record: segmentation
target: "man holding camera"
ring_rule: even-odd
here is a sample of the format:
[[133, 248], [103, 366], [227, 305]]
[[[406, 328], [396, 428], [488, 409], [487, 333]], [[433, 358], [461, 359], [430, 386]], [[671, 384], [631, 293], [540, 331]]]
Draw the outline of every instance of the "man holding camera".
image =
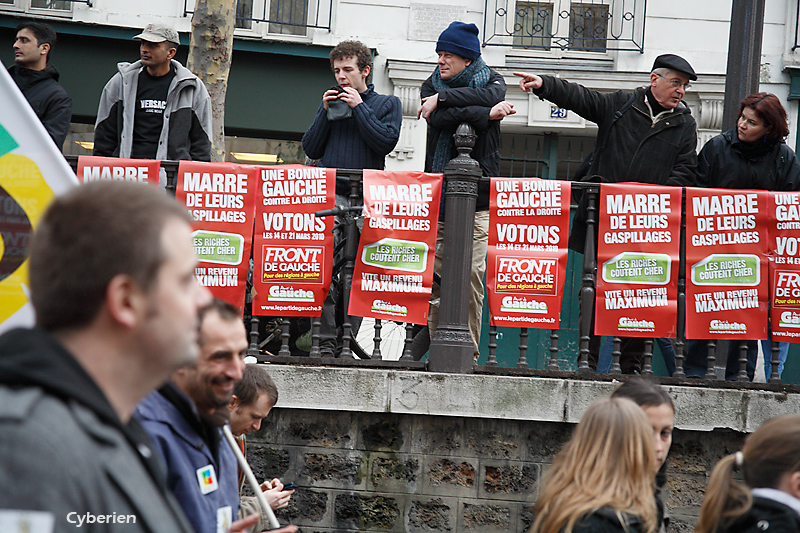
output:
[[[402, 119], [401, 102], [396, 96], [377, 94], [372, 84], [366, 83], [372, 69], [372, 57], [369, 49], [359, 41], [342, 41], [330, 52], [330, 64], [338, 85], [325, 92], [314, 122], [303, 136], [302, 143], [304, 151], [309, 158], [319, 161], [319, 165], [328, 168], [367, 169], [383, 169], [386, 155], [393, 150], [398, 141]], [[337, 179], [337, 195], [349, 196], [349, 179]]]
[[[303, 136], [302, 145], [307, 157], [318, 162], [318, 166], [329, 168], [358, 169], [384, 169], [386, 156], [398, 143], [402, 119], [401, 101], [395, 96], [376, 93], [372, 84], [367, 83], [372, 67], [371, 51], [360, 41], [342, 41], [330, 52], [330, 62], [337, 84], [325, 92], [314, 122]], [[323, 356], [333, 356], [336, 345], [336, 330], [333, 301], [334, 295], [329, 294], [328, 298], [323, 306], [320, 347]], [[336, 204], [347, 206], [350, 193], [350, 181], [348, 177], [336, 177]], [[337, 243], [341, 237], [341, 221], [337, 219], [337, 227], [333, 232]]]

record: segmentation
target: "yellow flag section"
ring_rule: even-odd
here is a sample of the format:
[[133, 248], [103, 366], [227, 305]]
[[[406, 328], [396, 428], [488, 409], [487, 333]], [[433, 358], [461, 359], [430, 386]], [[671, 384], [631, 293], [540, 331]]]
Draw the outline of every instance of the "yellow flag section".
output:
[[78, 183], [75, 175], [5, 69], [0, 67], [0, 100], [2, 107], [0, 114], [0, 235], [0, 332], [19, 326], [33, 325], [33, 310], [28, 297], [28, 251], [33, 233], [43, 212], [54, 196], [60, 194]]

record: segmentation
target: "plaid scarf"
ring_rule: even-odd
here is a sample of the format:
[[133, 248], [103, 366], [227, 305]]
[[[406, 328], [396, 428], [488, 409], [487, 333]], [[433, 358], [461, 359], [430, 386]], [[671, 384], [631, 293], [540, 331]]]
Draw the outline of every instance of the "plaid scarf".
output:
[[[488, 83], [491, 71], [482, 59], [478, 57], [468, 66], [456, 76], [448, 80], [443, 80], [440, 75], [438, 67], [434, 70], [432, 77], [433, 85], [437, 92], [449, 88], [469, 87], [474, 88], [484, 88]], [[454, 144], [453, 137], [456, 126], [442, 130], [438, 139], [433, 159], [431, 172], [443, 172], [444, 167], [448, 164]]]

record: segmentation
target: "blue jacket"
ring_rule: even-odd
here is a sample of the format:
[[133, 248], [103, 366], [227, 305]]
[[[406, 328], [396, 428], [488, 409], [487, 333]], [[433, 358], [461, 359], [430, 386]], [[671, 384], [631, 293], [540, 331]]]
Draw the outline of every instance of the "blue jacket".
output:
[[[222, 520], [229, 516], [232, 521], [237, 518], [239, 499], [237, 480], [237, 463], [234, 454], [222, 436], [217, 461], [213, 456], [209, 446], [175, 406], [158, 390], [149, 395], [139, 404], [134, 415], [153, 439], [155, 448], [161, 456], [167, 473], [167, 486], [172, 492], [197, 533], [217, 533], [218, 519]], [[194, 408], [194, 403], [173, 385], [167, 384], [180, 395]], [[204, 478], [201, 471], [210, 465], [213, 469], [213, 476]], [[200, 487], [203, 478], [207, 494], [203, 494]], [[225, 507], [230, 507], [230, 515], [227, 511]], [[216, 488], [212, 482], [216, 478]]]
[[[394, 149], [399, 139], [402, 120], [401, 102], [398, 97], [391, 95], [382, 95], [375, 92], [372, 83], [365, 92], [360, 94], [363, 102], [352, 109], [352, 117], [334, 122], [328, 121], [324, 105], [320, 104], [315, 120], [301, 139], [303, 148], [308, 158], [320, 160], [319, 166], [330, 168], [359, 169], [384, 169], [386, 156]], [[349, 196], [350, 191], [349, 178], [337, 176], [337, 194]]]

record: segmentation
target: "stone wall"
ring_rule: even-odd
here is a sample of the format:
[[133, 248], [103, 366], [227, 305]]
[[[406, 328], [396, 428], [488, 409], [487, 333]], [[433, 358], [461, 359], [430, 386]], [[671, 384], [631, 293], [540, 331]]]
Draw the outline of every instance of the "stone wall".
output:
[[[531, 525], [531, 506], [536, 496], [537, 482], [568, 437], [586, 406], [597, 397], [607, 396], [616, 385], [609, 383], [552, 382], [534, 377], [521, 384], [516, 377], [436, 375], [408, 372], [355, 370], [297, 368], [272, 366], [268, 368], [278, 385], [281, 400], [259, 430], [248, 437], [248, 458], [259, 480], [277, 477], [298, 487], [289, 507], [277, 513], [281, 522], [298, 524], [304, 532], [357, 531], [407, 532], [524, 532]], [[678, 408], [677, 425], [669, 458], [667, 502], [673, 517], [673, 531], [692, 531], [708, 476], [717, 459], [740, 448], [746, 433], [774, 414], [797, 411], [798, 395], [735, 390], [717, 391], [684, 387], [667, 387]], [[474, 398], [484, 398], [485, 405], [470, 403], [466, 397], [453, 398], [451, 403], [472, 405], [461, 417], [441, 400], [437, 412], [394, 412], [389, 401], [382, 400], [373, 382], [384, 378], [383, 394], [390, 397], [393, 380], [422, 380], [413, 390], [428, 399], [436, 393], [425, 386], [426, 382], [461, 392], [460, 380], [472, 380]], [[321, 408], [319, 395], [336, 384], [328, 404]], [[489, 397], [503, 398], [504, 413], [494, 410]], [[516, 414], [535, 398], [542, 406], [529, 405], [526, 417]], [[511, 407], [509, 390], [514, 391], [519, 402]], [[399, 409], [408, 410], [408, 401]], [[555, 420], [550, 413], [560, 411]], [[713, 421], [718, 412], [718, 428]]]
[[[428, 416], [275, 409], [259, 432], [248, 438], [248, 459], [259, 479], [279, 478], [298, 487], [289, 509], [278, 511], [279, 520], [302, 526], [303, 531], [348, 531], [423, 532], [428, 531], [523, 532], [531, 526], [531, 505], [536, 496], [537, 482], [574, 427], [567, 423], [511, 421]], [[692, 531], [708, 473], [719, 458], [740, 448], [744, 434], [727, 430], [716, 430], [709, 433], [676, 430], [669, 460], [668, 505], [673, 516], [673, 531]]]

